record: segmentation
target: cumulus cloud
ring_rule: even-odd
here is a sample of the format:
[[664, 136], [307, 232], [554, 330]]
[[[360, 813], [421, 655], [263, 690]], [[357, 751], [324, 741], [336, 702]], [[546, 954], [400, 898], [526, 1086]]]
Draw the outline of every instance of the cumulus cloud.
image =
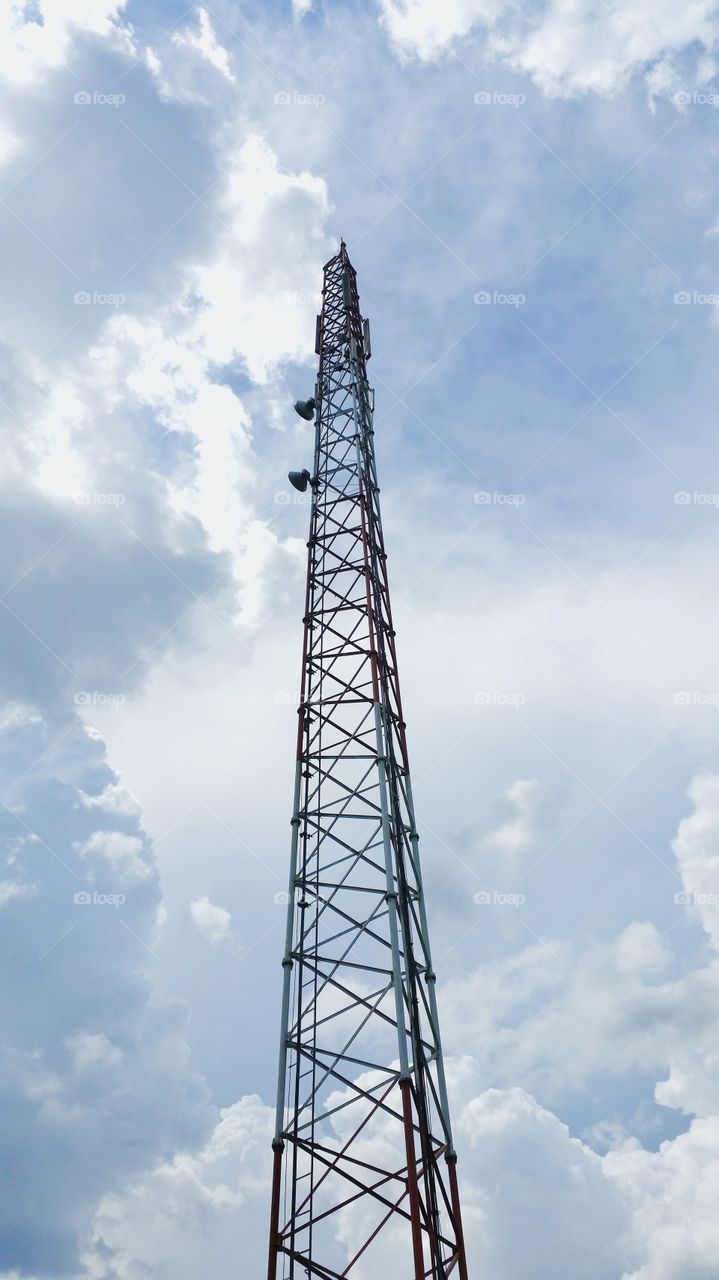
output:
[[4, 1261], [24, 1273], [70, 1274], [77, 1266], [76, 1224], [91, 1212], [101, 1189], [110, 1190], [154, 1161], [201, 1141], [213, 1117], [203, 1083], [187, 1066], [186, 1009], [182, 1002], [158, 998], [145, 975], [154, 942], [160, 893], [154, 860], [135, 814], [112, 814], [113, 830], [96, 830], [97, 812], [80, 799], [121, 785], [106, 763], [103, 742], [71, 720], [65, 723], [63, 743], [58, 743], [58, 725], [35, 716], [25, 723], [8, 725], [0, 735], [0, 778], [5, 800], [0, 825], [7, 869], [12, 873], [5, 882], [2, 941], [5, 980], [3, 1038], [0, 1050], [3, 1086], [3, 1150], [15, 1172], [0, 1214], [0, 1246]]
[[520, 35], [500, 38], [497, 49], [513, 67], [531, 75], [543, 91], [551, 95], [568, 96], [590, 90], [600, 93], [615, 93], [625, 85], [631, 74], [656, 64], [671, 67], [673, 58], [697, 45], [712, 51], [719, 36], [719, 23], [714, 5], [707, 0], [695, 0], [683, 7], [679, 14], [671, 3], [656, 4], [651, 0], [634, 0], [629, 4], [596, 7], [587, 0], [569, 6], [555, 2], [547, 6], [538, 24], [527, 24]]
[[[704, 966], [692, 967], [681, 977], [669, 976], [674, 963], [669, 928], [663, 935], [651, 921], [633, 921], [611, 941], [580, 947], [551, 936], [445, 984], [442, 1006], [446, 1040], [453, 1045], [472, 1045], [482, 1063], [483, 1083], [504, 1087], [517, 1082], [555, 1107], [573, 1091], [612, 1077], [629, 1078], [632, 1073], [654, 1076], [656, 1102], [688, 1114], [709, 1115], [719, 1112], [719, 1094], [715, 1085], [719, 1046], [713, 1010], [719, 995], [719, 966], [712, 953]], [[681, 880], [674, 897], [677, 924], [683, 915], [700, 922], [714, 952], [719, 898], [719, 778], [703, 772], [694, 778], [688, 791], [695, 811], [681, 821], [673, 847]]]
[[[5, 1020], [2, 1052], [4, 1151], [16, 1174], [0, 1218], [2, 1258], [25, 1274], [75, 1274], [78, 1225], [87, 1220], [100, 1197], [180, 1149], [188, 1152], [203, 1139], [212, 1116], [204, 1083], [187, 1067], [186, 1006], [157, 996], [148, 978], [163, 910], [154, 852], [140, 825], [137, 803], [103, 759], [103, 743], [92, 723], [96, 707], [120, 706], [164, 650], [181, 645], [193, 631], [189, 615], [202, 596], [232, 630], [238, 587], [250, 597], [269, 545], [253, 529], [238, 479], [250, 476], [249, 420], [235, 392], [213, 380], [211, 359], [232, 360], [241, 348], [215, 330], [213, 288], [208, 276], [203, 304], [179, 341], [167, 333], [178, 299], [150, 320], [127, 317], [100, 328], [92, 357], [66, 364], [36, 436], [15, 433], [5, 441], [17, 481], [7, 489], [3, 519], [14, 523], [13, 537], [4, 538], [4, 605], [0, 622], [4, 697], [12, 700], [0, 739], [6, 868], [2, 882], [4, 966], [13, 983], [14, 1016]], [[262, 213], [280, 217], [285, 193], [293, 187], [269, 153], [253, 149], [252, 173], [266, 166], [273, 183], [244, 233], [248, 242], [261, 235]], [[234, 940], [229, 914], [206, 899], [193, 903], [193, 919], [213, 945]], [[152, 450], [173, 436], [188, 441], [163, 470], [135, 465], [149, 445]], [[299, 323], [289, 307], [286, 330], [261, 350], [265, 369], [299, 339]], [[96, 494], [121, 496], [122, 501], [96, 502]], [[241, 306], [254, 309], [245, 289]], [[241, 183], [233, 199], [241, 209]]]
[[37, 891], [36, 885], [23, 883], [16, 880], [2, 880], [0, 883], [0, 907], [17, 898], [33, 896]]
[[[504, 0], [454, 0], [439, 7], [431, 0], [380, 0], [382, 21], [399, 56], [429, 62], [457, 50], [463, 39], [476, 29], [486, 41], [488, 55], [502, 60], [514, 70], [530, 75], [542, 91], [550, 96], [568, 97], [590, 91], [611, 95], [620, 90], [635, 71], [648, 71], [652, 93], [675, 88], [677, 81], [676, 65], [679, 57], [694, 46], [713, 53], [719, 33], [719, 21], [712, 0], [693, 0], [678, 11], [672, 3], [649, 0], [633, 0], [627, 4], [597, 5], [590, 0], [546, 0], [541, 6], [509, 3]], [[712, 73], [713, 65], [707, 57], [695, 61], [691, 74], [703, 81]]]
[[[569, 1134], [568, 1128], [521, 1090], [490, 1090], [460, 1102], [463, 1077], [467, 1082], [475, 1073], [470, 1060], [451, 1066], [462, 1146], [461, 1174], [464, 1218], [470, 1268], [506, 1275], [509, 1280], [529, 1280], [540, 1271], [564, 1280], [617, 1280], [637, 1256], [627, 1239], [630, 1218], [621, 1189], [605, 1172], [601, 1158]], [[246, 1097], [224, 1112], [209, 1142], [197, 1155], [177, 1157], [128, 1187], [124, 1193], [106, 1197], [97, 1213], [84, 1256], [86, 1274], [96, 1280], [138, 1280], [149, 1272], [190, 1280], [201, 1266], [224, 1278], [238, 1265], [253, 1276], [265, 1254], [272, 1112], [255, 1097]], [[366, 1280], [393, 1265], [406, 1243], [404, 1226], [397, 1226], [375, 1244], [355, 1267], [359, 1280]], [[387, 1160], [393, 1145], [381, 1121], [361, 1144], [361, 1158]], [[353, 1257], [354, 1221], [359, 1210], [354, 1206], [345, 1212], [338, 1230], [338, 1260]], [[338, 1115], [336, 1125], [338, 1141], [345, 1130]]]
[[506, 4], [501, 0], [453, 0], [439, 7], [430, 0], [379, 0], [382, 19], [389, 36], [399, 54], [406, 57], [414, 56], [426, 62], [441, 56], [471, 31], [475, 25], [490, 26], [506, 12]]
[[688, 793], [694, 805], [694, 812], [682, 820], [672, 846], [682, 878], [683, 890], [677, 898], [701, 924], [715, 949], [719, 949], [719, 775], [703, 772], [692, 780]]
[[127, 0], [52, 0], [51, 4], [42, 0], [10, 0], [0, 16], [0, 74], [19, 84], [26, 84], [47, 68], [59, 65], [72, 38], [80, 32], [102, 37], [111, 37], [118, 34], [118, 23]]
[[715, 1116], [693, 1122], [688, 1132], [662, 1145], [658, 1152], [645, 1151], [634, 1141], [605, 1157], [606, 1174], [613, 1180], [625, 1203], [631, 1209], [635, 1247], [642, 1260], [641, 1265], [625, 1273], [623, 1280], [702, 1280], [715, 1272], [719, 1230], [714, 1209], [719, 1188], [719, 1119]]
[[79, 857], [93, 862], [98, 857], [105, 859], [122, 880], [128, 875], [143, 879], [148, 877], [152, 871], [152, 867], [146, 856], [143, 842], [139, 837], [116, 831], [95, 831], [84, 842], [75, 842], [73, 848]]
[[[311, 174], [287, 172], [261, 137], [252, 132], [239, 147], [221, 158], [228, 171], [216, 196], [220, 229], [211, 252], [185, 270], [169, 294], [150, 315], [136, 315], [129, 306], [102, 320], [90, 349], [73, 364], [65, 363], [45, 397], [43, 383], [24, 383], [22, 413], [38, 410], [34, 430], [9, 449], [8, 466], [18, 473], [31, 467], [38, 491], [37, 530], [25, 542], [38, 556], [56, 541], [70, 564], [78, 564], [77, 541], [112, 539], [120, 575], [132, 557], [157, 579], [149, 641], [167, 633], [171, 643], [200, 596], [210, 608], [232, 592], [245, 621], [252, 622], [262, 604], [262, 585], [278, 552], [277, 538], [253, 513], [251, 494], [256, 472], [251, 417], [232, 383], [240, 374], [264, 385], [286, 361], [307, 359], [317, 279], [317, 261], [326, 251], [321, 229], [330, 207], [325, 183]], [[123, 622], [112, 628], [115, 642], [135, 643], [142, 667], [142, 617], [131, 631]], [[150, 428], [151, 446], [164, 452], [163, 476], [141, 464], [148, 447], [143, 434]], [[128, 606], [127, 592], [115, 589], [107, 608], [117, 611]], [[8, 602], [26, 618], [21, 585]], [[102, 688], [99, 675], [83, 671], [84, 688]], [[163, 598], [175, 615], [158, 628]], [[109, 648], [107, 666], [122, 673], [123, 664]], [[44, 641], [48, 626], [37, 614], [34, 629]], [[38, 608], [37, 576], [25, 584]], [[74, 663], [56, 638], [61, 659], [71, 668]], [[108, 574], [113, 573], [112, 553], [103, 545]], [[25, 522], [30, 520], [29, 501], [21, 497]]]
[[248, 1096], [224, 1110], [206, 1145], [195, 1155], [181, 1154], [131, 1184], [125, 1191], [106, 1196], [99, 1207], [84, 1252], [84, 1274], [95, 1280], [141, 1280], [149, 1274], [190, 1280], [199, 1274], [228, 1275], [234, 1270], [247, 1277], [259, 1274], [267, 1245], [267, 1190], [271, 1173], [271, 1138], [274, 1114], [257, 1096]]
[[[0, 883], [6, 964], [17, 1009], [4, 1029], [5, 1149], [19, 1173], [0, 1220], [3, 1257], [18, 1276], [78, 1273], [76, 1233], [96, 1214], [82, 1264], [91, 1277], [190, 1276], [240, 1266], [251, 1275], [265, 1249], [271, 1111], [250, 1097], [228, 1109], [207, 1141], [213, 1118], [202, 1083], [187, 1066], [186, 1006], [157, 997], [149, 975], [163, 911], [155, 857], [136, 802], [105, 760], [94, 709], [134, 693], [166, 655], [197, 647], [204, 692], [208, 663], [196, 617], [209, 611], [225, 630], [235, 658], [238, 632], [257, 626], [283, 546], [255, 508], [259, 472], [253, 389], [270, 405], [280, 403], [282, 365], [308, 365], [321, 259], [328, 255], [329, 183], [239, 120], [236, 101], [215, 138], [193, 110], [237, 91], [223, 29], [202, 9], [154, 49], [123, 26], [123, 5], [87, 3], [15, 6], [1, 29], [15, 91], [42, 73], [49, 87], [34, 117], [19, 113], [36, 149], [7, 135], [3, 163], [25, 225], [8, 224], [9, 292], [2, 358], [9, 427], [3, 438], [1, 692], [9, 701], [0, 721], [5, 865]], [[448, 1039], [479, 1054], [452, 1067], [472, 1265], [520, 1280], [545, 1272], [585, 1280], [624, 1274], [639, 1280], [683, 1280], [712, 1266], [713, 1229], [703, 1205], [714, 1201], [717, 1042], [713, 1030], [718, 978], [713, 963], [678, 974], [669, 934], [641, 917], [602, 942], [571, 944], [559, 932], [445, 987], [442, 1007]], [[650, 92], [667, 93], [683, 84], [680, 54], [691, 41], [709, 50], [715, 37], [708, 5], [691, 3], [679, 14], [635, 4], [614, 13], [548, 4], [531, 18], [503, 3], [385, 3], [382, 11], [396, 49], [429, 62], [477, 31], [498, 61], [532, 76], [546, 94], [612, 93], [651, 58]], [[604, 1161], [546, 1108], [613, 1073], [656, 1081], [656, 1102], [694, 1120], [688, 1133], [652, 1153], [638, 1146], [629, 1116], [589, 1128], [592, 1144], [613, 1149]], [[688, 901], [675, 905], [715, 941], [716, 779], [704, 774], [692, 784], [696, 812], [682, 823], [674, 848]], [[103, 164], [91, 203], [77, 179], [75, 152], [56, 144], [55, 101], [71, 102], [60, 60], [71, 50], [86, 84], [124, 74], [129, 49], [138, 58], [123, 124], [99, 111], [68, 121], [83, 139], [82, 163]], [[525, 773], [505, 793], [501, 815], [476, 844], [499, 889], [513, 888], [553, 795]], [[232, 919], [212, 886], [191, 905], [191, 919], [213, 946], [212, 963], [231, 953]], [[127, 272], [127, 301], [112, 314], [72, 303], [72, 270], [81, 266], [104, 284]], [[22, 178], [28, 163], [47, 148], [52, 224], [42, 222], [48, 201]], [[509, 574], [489, 594], [488, 616], [509, 580], [513, 595], [498, 629], [506, 650], [518, 624], [515, 581]], [[49, 240], [71, 270], [39, 250], [28, 225]], [[556, 610], [544, 584], [548, 645], [556, 633]], [[701, 1188], [701, 1213], [687, 1209], [691, 1185]], [[698, 80], [712, 73], [708, 56], [689, 69]], [[476, 650], [477, 618], [467, 628]], [[532, 1225], [518, 1240], [517, 1219]], [[556, 1238], [568, 1244], [557, 1262]]]
[[220, 39], [209, 11], [200, 5], [194, 12], [189, 9], [181, 17], [190, 16], [190, 22], [169, 33], [169, 38], [142, 47], [140, 57], [153, 78], [161, 98], [167, 101], [176, 101], [195, 106], [217, 106], [222, 97], [231, 102], [228, 92], [235, 84], [231, 55]]
[[207, 896], [191, 901], [190, 910], [193, 922], [198, 931], [211, 945], [215, 946], [232, 939], [231, 914], [227, 910], [211, 902]]
[[[282, 361], [307, 359], [311, 289], [316, 288], [330, 198], [323, 180], [287, 169], [257, 132], [237, 131], [158, 161], [179, 120], [208, 97], [208, 83], [234, 88], [230, 62], [205, 9], [161, 44], [167, 83], [162, 105], [145, 68], [142, 34], [121, 27], [123, 4], [17, 5], [2, 19], [3, 63], [25, 132], [21, 142], [3, 133], [4, 181], [14, 189], [15, 275], [5, 280], [7, 310], [0, 348], [3, 377], [3, 515], [0, 713], [3, 953], [13, 1012], [3, 1019], [3, 1149], [15, 1176], [0, 1217], [0, 1250], [5, 1265], [25, 1276], [77, 1274], [77, 1234], [102, 1198], [182, 1150], [189, 1161], [215, 1119], [204, 1082], [188, 1065], [187, 1005], [158, 995], [151, 979], [164, 909], [154, 849], [141, 823], [139, 803], [107, 762], [96, 718], [124, 706], [163, 657], [190, 645], [209, 615], [236, 645], [236, 628], [258, 613], [278, 540], [253, 513], [253, 423], [238, 387], [271, 379]], [[230, 914], [207, 898], [194, 901], [191, 918], [212, 944], [235, 943]], [[129, 108], [124, 119], [72, 103], [78, 85], [120, 90]], [[87, 152], [104, 156], [91, 201], [71, 171], [80, 153], [83, 173], [97, 171]], [[50, 189], [55, 210], [52, 234], [41, 226]], [[116, 195], [122, 189], [124, 235], [116, 235]], [[44, 185], [23, 180], [40, 156]], [[61, 126], [83, 144], [62, 152]], [[137, 181], [138, 156], [148, 160], [149, 185]], [[26, 97], [26, 87], [42, 74], [43, 95]], [[97, 271], [99, 303], [82, 285]], [[75, 117], [57, 125], [57, 102]], [[206, 193], [204, 203], [186, 191], [185, 181]], [[125, 71], [137, 72], [132, 87], [119, 81]], [[40, 313], [29, 302], [42, 289]], [[139, 198], [135, 217], [124, 201]]]
[[175, 33], [172, 37], [172, 42], [181, 48], [186, 47], [195, 51], [230, 82], [234, 82], [234, 77], [230, 69], [229, 57], [227, 51], [219, 42], [208, 11], [200, 6], [197, 14], [199, 30], [194, 34], [187, 31]]
[[[463, 1164], [469, 1257], [476, 1271], [505, 1275], [510, 1280], [531, 1280], [532, 1276], [552, 1274], [567, 1280], [601, 1280], [622, 1275], [635, 1254], [629, 1240], [630, 1216], [620, 1190], [606, 1176], [601, 1158], [570, 1134], [567, 1126], [519, 1088], [506, 1091], [489, 1090], [470, 1101], [462, 1115], [462, 1130], [469, 1148]], [[522, 1244], [517, 1243], [517, 1223], [522, 1223]]]
[[[461, 1008], [466, 1042], [478, 1047], [479, 1056], [448, 1057], [448, 1072], [460, 1161], [464, 1219], [470, 1269], [522, 1280], [549, 1273], [562, 1280], [693, 1280], [711, 1273], [718, 1241], [714, 1210], [719, 1176], [718, 1098], [706, 1090], [716, 1073], [717, 1051], [694, 1063], [694, 1076], [683, 1079], [696, 1111], [710, 1111], [656, 1151], [648, 1150], [618, 1122], [605, 1121], [589, 1130], [590, 1147], [524, 1087], [484, 1087], [493, 1074], [492, 1041], [513, 1037], [515, 1053], [507, 1073], [517, 1079], [531, 1075], [523, 1069], [521, 1052], [542, 1060], [548, 1077], [534, 1076], [546, 1094], [549, 1076], [558, 1075], [561, 1092], [577, 1085], [576, 1069], [562, 1070], [563, 1059], [579, 1059], [579, 1077], [610, 1070], [610, 1057], [619, 1055], [619, 1068], [654, 1071], [686, 1041], [690, 1031], [682, 1013], [704, 981], [710, 985], [715, 1008], [718, 976], [711, 967], [692, 972], [682, 981], [660, 985], [670, 955], [653, 925], [635, 922], [604, 948], [589, 948], [579, 956], [561, 948], [552, 971], [542, 962], [540, 946], [508, 963], [498, 983], [497, 967], [469, 980]], [[272, 1124], [271, 1109], [246, 1097], [226, 1111], [205, 1148], [195, 1156], [179, 1156], [105, 1199], [98, 1212], [85, 1254], [87, 1274], [100, 1280], [116, 1275], [138, 1280], [149, 1269], [191, 1280], [198, 1242], [218, 1252], [217, 1275], [225, 1275], [219, 1252], [231, 1232], [254, 1259], [264, 1254], [266, 1201], [269, 1170], [267, 1146]], [[675, 845], [682, 867], [705, 886], [704, 869], [711, 867], [716, 845], [717, 778], [702, 773], [691, 784], [695, 813], [682, 821]], [[398, 1136], [380, 1114], [364, 1132], [357, 1152], [363, 1159], [402, 1163]], [[367, 1280], [390, 1265], [407, 1243], [400, 1224], [381, 1238], [357, 1268], [358, 1280]], [[351, 1258], [357, 1205], [344, 1212], [336, 1234], [337, 1260]], [[353, 1129], [352, 1116], [339, 1109], [333, 1117], [334, 1142], [341, 1144]], [[714, 1013], [692, 1027], [705, 1049], [716, 1038]], [[517, 1021], [516, 1010], [548, 992], [550, 1008]], [[442, 990], [442, 1011], [451, 1018], [458, 1012], [456, 983]], [[483, 1036], [478, 1006], [490, 1008], [491, 1031]], [[664, 1106], [689, 1105], [666, 1091], [659, 1099]], [[205, 898], [202, 912], [216, 910]]]
[[535, 780], [518, 780], [513, 783], [507, 791], [505, 797], [510, 814], [484, 837], [487, 847], [511, 860], [516, 858], [527, 849], [536, 833], [537, 819], [542, 797], [541, 785]]
[[450, 1044], [476, 1045], [486, 1082], [501, 1085], [516, 1081], [555, 1106], [566, 1093], [608, 1073], [658, 1069], [667, 1061], [667, 1024], [674, 1026], [674, 1039], [682, 1034], [683, 989], [675, 984], [654, 985], [669, 957], [654, 925], [637, 923], [627, 927], [616, 940], [581, 950], [555, 938], [543, 939], [503, 960], [479, 967], [467, 977], [450, 980], [443, 992], [443, 1021]]
[[273, 150], [259, 134], [251, 131], [232, 158], [219, 208], [230, 231], [214, 261], [196, 269], [196, 289], [206, 304], [196, 319], [209, 359], [222, 365], [240, 356], [252, 380], [265, 384], [280, 361], [308, 359], [308, 338], [320, 300], [317, 259], [329, 247], [322, 228], [332, 206], [325, 180], [310, 172], [291, 173], [284, 169]]
[[81, 791], [81, 803], [89, 808], [96, 808], [110, 814], [119, 814], [131, 817], [139, 817], [140, 809], [137, 801], [124, 784], [119, 783], [109, 783], [98, 795], [88, 795]]

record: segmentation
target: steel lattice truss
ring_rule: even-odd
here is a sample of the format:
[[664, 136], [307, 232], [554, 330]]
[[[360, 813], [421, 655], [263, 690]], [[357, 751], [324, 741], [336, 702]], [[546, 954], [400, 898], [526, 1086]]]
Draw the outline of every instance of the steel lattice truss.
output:
[[315, 393], [316, 427], [286, 945], [268, 1280], [388, 1278], [388, 1258], [397, 1280], [467, 1280], [458, 1192], [407, 754], [374, 455], [371, 394], [367, 384], [368, 328], [361, 318], [355, 273], [344, 246], [325, 267], [322, 314], [318, 322], [319, 378]]

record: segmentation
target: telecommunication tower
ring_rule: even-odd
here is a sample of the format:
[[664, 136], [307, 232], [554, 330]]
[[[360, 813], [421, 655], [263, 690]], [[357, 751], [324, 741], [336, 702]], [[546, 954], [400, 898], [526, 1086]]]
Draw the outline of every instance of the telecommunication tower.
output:
[[323, 302], [315, 339], [320, 368], [313, 398], [294, 407], [315, 424], [314, 470], [289, 473], [294, 487], [312, 495], [286, 933], [269, 1250], [268, 1280], [449, 1280], [468, 1280], [456, 1169], [400, 691], [374, 450], [373, 401], [365, 365], [371, 354], [368, 322], [361, 317], [356, 277], [344, 244], [324, 268]]

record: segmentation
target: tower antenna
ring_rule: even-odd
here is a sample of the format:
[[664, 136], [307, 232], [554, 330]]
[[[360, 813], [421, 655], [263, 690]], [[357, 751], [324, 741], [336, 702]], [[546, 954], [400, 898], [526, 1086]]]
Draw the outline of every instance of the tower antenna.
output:
[[312, 400], [297, 402], [314, 408], [315, 436], [313, 471], [291, 472], [293, 486], [312, 491], [285, 951], [269, 1251], [268, 1280], [390, 1280], [421, 1280], [468, 1280], [453, 1143], [402, 707], [374, 451], [373, 402], [366, 366], [371, 353], [369, 323], [361, 317], [356, 277], [344, 243], [324, 268], [323, 303], [317, 326], [318, 379]]

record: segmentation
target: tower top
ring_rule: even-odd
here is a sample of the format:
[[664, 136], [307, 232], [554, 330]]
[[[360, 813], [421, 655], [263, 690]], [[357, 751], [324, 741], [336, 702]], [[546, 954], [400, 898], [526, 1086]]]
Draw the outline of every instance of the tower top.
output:
[[348, 267], [351, 271], [356, 272], [351, 263], [348, 252], [346, 242], [341, 238], [338, 252], [324, 264], [324, 269], [325, 273], [333, 264], [340, 263]]

